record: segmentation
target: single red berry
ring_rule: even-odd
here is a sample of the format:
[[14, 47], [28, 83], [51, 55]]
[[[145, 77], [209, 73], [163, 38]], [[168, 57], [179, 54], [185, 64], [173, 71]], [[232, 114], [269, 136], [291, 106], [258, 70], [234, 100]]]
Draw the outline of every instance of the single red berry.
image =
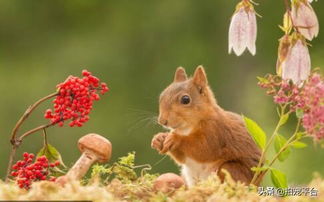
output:
[[15, 177], [16, 176], [18, 175], [18, 172], [11, 172], [11, 175]]
[[19, 166], [16, 164], [12, 166], [12, 169], [17, 170]]
[[59, 166], [60, 164], [60, 162], [59, 161], [55, 161], [55, 166]]
[[26, 152], [24, 152], [23, 155], [24, 158], [28, 158], [29, 156], [30, 155]]

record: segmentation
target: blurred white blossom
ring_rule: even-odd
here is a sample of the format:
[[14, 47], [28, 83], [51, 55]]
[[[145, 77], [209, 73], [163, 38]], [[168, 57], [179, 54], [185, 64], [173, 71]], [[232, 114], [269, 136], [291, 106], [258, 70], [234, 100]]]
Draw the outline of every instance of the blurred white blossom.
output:
[[228, 46], [229, 50], [229, 54], [231, 53], [232, 49], [237, 56], [240, 56], [243, 52], [247, 48], [253, 56], [256, 52], [256, 47], [255, 45], [257, 34], [256, 14], [254, 10], [252, 5], [247, 1], [241, 1], [237, 6], [236, 10], [231, 19], [229, 30], [229, 42]]
[[311, 40], [318, 35], [319, 31], [319, 25], [318, 20], [316, 14], [313, 9], [309, 2], [306, 0], [300, 0], [293, 3], [292, 4], [292, 13], [291, 11], [292, 18], [294, 25], [297, 29], [306, 39]]

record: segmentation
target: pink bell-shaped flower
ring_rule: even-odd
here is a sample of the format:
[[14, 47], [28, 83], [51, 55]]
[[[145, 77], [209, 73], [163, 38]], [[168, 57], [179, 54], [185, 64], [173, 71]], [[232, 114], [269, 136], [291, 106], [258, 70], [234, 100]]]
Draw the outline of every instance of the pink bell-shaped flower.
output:
[[302, 82], [306, 80], [310, 74], [311, 64], [310, 56], [306, 42], [301, 37], [294, 42], [292, 42], [288, 50], [286, 57], [282, 62], [281, 64], [282, 78], [286, 80], [292, 80], [294, 84], [298, 85], [302, 84]]
[[292, 4], [292, 10], [291, 12], [292, 20], [294, 24], [297, 28], [299, 33], [301, 33], [306, 39], [311, 40], [318, 35], [319, 31], [319, 25], [318, 20], [316, 14], [313, 9], [309, 2], [306, 0], [300, 0], [293, 3]]
[[236, 10], [231, 19], [229, 30], [229, 36], [228, 41], [229, 39], [228, 47], [229, 55], [233, 51], [238, 57], [242, 54], [246, 48], [247, 48], [253, 56], [256, 52], [256, 48], [255, 44], [257, 35], [257, 31], [256, 14], [252, 5], [252, 4], [244, 0], [237, 5]]

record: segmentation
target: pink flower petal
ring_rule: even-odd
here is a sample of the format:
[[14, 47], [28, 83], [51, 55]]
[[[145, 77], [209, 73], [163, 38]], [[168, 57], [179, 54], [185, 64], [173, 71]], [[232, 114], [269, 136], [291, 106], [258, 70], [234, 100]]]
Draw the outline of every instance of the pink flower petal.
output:
[[248, 23], [247, 40], [247, 47], [251, 54], [254, 55], [255, 55], [256, 51], [256, 47], [255, 42], [256, 44], [257, 31], [256, 16], [254, 11], [250, 11], [249, 13], [248, 11], [248, 17], [249, 23]]
[[232, 17], [229, 30], [229, 53], [231, 53], [232, 48], [234, 52], [237, 56], [240, 56], [244, 51], [247, 45], [247, 34], [248, 28], [247, 30], [248, 15], [245, 11], [243, 7], [240, 10], [235, 13]]
[[282, 67], [282, 78], [285, 79], [291, 79], [295, 84], [299, 84], [303, 81], [307, 79], [310, 73], [311, 63], [308, 49], [306, 45], [300, 40], [298, 40], [289, 51], [287, 57], [287, 59], [283, 62]]
[[298, 30], [306, 39], [311, 40], [318, 35], [319, 31], [319, 25], [318, 20], [316, 14], [311, 6], [308, 2], [304, 3], [300, 3], [299, 5], [293, 4], [292, 9], [292, 16], [294, 25], [297, 26]]

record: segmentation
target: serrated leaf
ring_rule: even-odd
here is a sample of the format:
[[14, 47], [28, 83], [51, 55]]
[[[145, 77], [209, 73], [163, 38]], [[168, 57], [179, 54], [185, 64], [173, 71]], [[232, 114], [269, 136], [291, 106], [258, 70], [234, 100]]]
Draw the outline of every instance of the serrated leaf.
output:
[[[287, 142], [286, 137], [285, 139], [282, 135], [278, 134], [275, 137], [274, 143], [274, 147], [277, 154], [286, 143]], [[290, 152], [290, 148], [288, 146], [284, 151], [280, 153], [278, 157], [279, 161], [284, 161], [289, 156]]]
[[285, 124], [288, 120], [289, 118], [289, 114], [288, 113], [284, 114], [280, 119], [279, 124], [281, 126]]
[[245, 123], [245, 125], [249, 133], [252, 137], [256, 144], [263, 150], [264, 150], [266, 143], [266, 135], [264, 131], [262, 129], [256, 122], [251, 119], [247, 118], [248, 117], [243, 116], [243, 119]]
[[288, 187], [287, 183], [287, 179], [285, 174], [277, 169], [271, 168], [270, 172], [271, 174], [271, 178], [272, 182], [276, 188], [286, 188]]
[[300, 119], [301, 118], [303, 118], [304, 113], [302, 109], [297, 109], [296, 112], [296, 117]]
[[300, 149], [298, 148], [303, 148], [307, 147], [307, 144], [299, 141], [296, 141], [291, 144], [294, 148]]
[[50, 163], [51, 162], [59, 161], [62, 166], [65, 167], [66, 167], [59, 152], [58, 151], [55, 147], [49, 144], [47, 144], [37, 153], [37, 157], [44, 156], [46, 156]]

